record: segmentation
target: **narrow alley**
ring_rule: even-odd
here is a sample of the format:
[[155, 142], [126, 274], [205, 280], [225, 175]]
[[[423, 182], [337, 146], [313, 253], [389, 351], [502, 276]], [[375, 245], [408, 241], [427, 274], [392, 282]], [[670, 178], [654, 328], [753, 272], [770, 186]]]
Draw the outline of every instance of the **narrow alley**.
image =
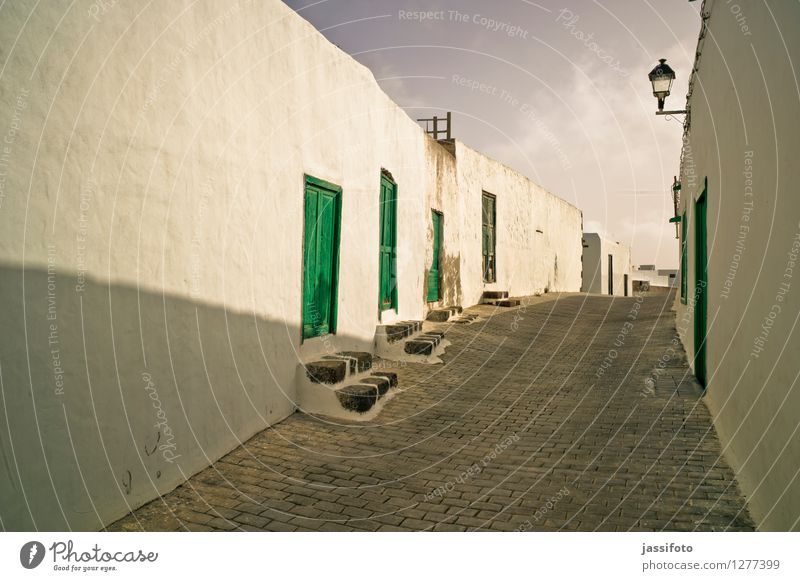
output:
[[708, 412], [676, 336], [672, 293], [630, 298], [566, 294], [527, 298], [519, 308], [504, 309], [483, 305], [467, 309], [479, 317], [469, 325], [439, 324], [451, 343], [439, 365], [375, 361], [399, 375], [399, 388], [375, 420], [363, 423], [342, 423], [297, 413], [257, 435], [174, 491], [109, 526], [107, 530], [269, 530], [273, 531], [414, 530], [569, 530], [592, 531], [663, 530], [754, 530], [731, 469], [725, 461]]

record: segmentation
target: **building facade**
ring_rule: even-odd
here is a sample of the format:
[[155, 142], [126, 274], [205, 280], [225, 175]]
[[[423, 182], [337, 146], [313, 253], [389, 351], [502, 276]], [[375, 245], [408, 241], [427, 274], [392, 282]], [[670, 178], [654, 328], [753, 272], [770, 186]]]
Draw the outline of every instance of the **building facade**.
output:
[[631, 289], [631, 254], [630, 247], [607, 238], [597, 233], [583, 233], [583, 266], [581, 291], [589, 293], [622, 296], [629, 296]]
[[797, 2], [729, 3], [718, 0], [705, 0], [702, 10], [704, 17], [688, 99], [680, 182], [681, 277], [676, 305], [678, 330], [698, 379], [705, 387], [705, 400], [712, 413], [725, 456], [736, 472], [754, 518], [762, 530], [798, 530], [800, 526], [800, 437], [797, 411], [800, 407], [797, 355], [800, 350], [800, 335], [797, 324], [800, 313], [800, 202], [796, 185], [800, 179], [800, 133], [797, 128], [800, 45], [800, 6]]
[[636, 283], [644, 283], [650, 289], [657, 290], [661, 289], [665, 290], [677, 288], [678, 274], [678, 270], [672, 269], [656, 269], [655, 265], [640, 265], [634, 268], [631, 275], [633, 283], [633, 291], [636, 292], [636, 287], [641, 287], [644, 285]]
[[2, 38], [22, 29], [0, 84], [7, 145], [3, 155], [0, 255], [2, 272], [0, 366], [6, 413], [0, 418], [4, 463], [0, 479], [1, 517], [5, 529], [96, 529], [171, 489], [260, 430], [295, 412], [297, 383], [305, 362], [334, 351], [370, 351], [379, 324], [422, 319], [435, 306], [478, 303], [484, 290], [501, 289], [520, 296], [541, 291], [579, 291], [582, 212], [513, 171], [458, 142], [437, 143], [382, 92], [371, 73], [326, 40], [319, 32], [279, 1], [219, 3], [208, 0], [143, 10], [144, 2], [117, 3], [96, 11], [36, 11], [37, 19], [25, 22], [33, 2], [18, 2], [3, 9]]

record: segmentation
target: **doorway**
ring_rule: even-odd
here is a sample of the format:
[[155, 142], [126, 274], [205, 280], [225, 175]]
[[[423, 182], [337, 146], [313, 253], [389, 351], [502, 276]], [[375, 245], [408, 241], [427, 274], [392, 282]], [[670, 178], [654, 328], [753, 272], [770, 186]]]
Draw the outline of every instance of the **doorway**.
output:
[[384, 171], [381, 175], [380, 190], [380, 211], [379, 288], [379, 311], [383, 311], [392, 309], [397, 310], [397, 268], [396, 264], [397, 228], [397, 186], [388, 173]]
[[614, 285], [613, 262], [613, 257], [610, 253], [608, 256], [608, 294], [613, 296], [614, 292]]
[[707, 339], [708, 288], [707, 254], [707, 184], [702, 193], [695, 203], [695, 302], [694, 325], [695, 375], [700, 384], [705, 387], [707, 383], [706, 349]]
[[435, 302], [439, 301], [441, 297], [440, 286], [440, 278], [441, 248], [443, 236], [443, 215], [433, 209], [431, 214], [433, 230], [433, 252], [432, 265], [428, 274], [428, 281], [427, 302]]
[[338, 280], [341, 215], [341, 188], [310, 176], [305, 177], [305, 202], [303, 264], [303, 290], [302, 335], [303, 339], [334, 333], [336, 328]]

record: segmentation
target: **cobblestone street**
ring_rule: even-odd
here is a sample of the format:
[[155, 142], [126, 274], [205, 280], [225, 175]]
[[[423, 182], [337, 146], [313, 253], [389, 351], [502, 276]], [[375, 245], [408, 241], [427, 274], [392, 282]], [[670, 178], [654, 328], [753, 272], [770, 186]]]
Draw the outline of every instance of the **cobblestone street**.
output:
[[631, 530], [753, 530], [731, 468], [725, 462], [698, 384], [688, 370], [682, 347], [674, 351], [675, 315], [665, 294], [641, 299], [572, 294], [529, 298], [520, 308], [474, 307], [466, 310], [481, 317], [470, 325], [440, 325], [450, 342], [441, 365], [400, 364], [398, 390], [374, 421], [359, 424], [325, 421], [298, 413], [259, 434], [172, 492], [111, 525], [108, 530], [269, 530], [273, 531], [526, 530], [626, 531]]

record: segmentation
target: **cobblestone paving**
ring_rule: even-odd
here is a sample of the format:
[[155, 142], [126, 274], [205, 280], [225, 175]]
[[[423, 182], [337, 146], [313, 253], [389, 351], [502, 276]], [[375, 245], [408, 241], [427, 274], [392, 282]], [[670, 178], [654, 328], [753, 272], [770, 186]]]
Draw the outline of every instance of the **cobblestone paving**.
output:
[[480, 306], [468, 310], [482, 317], [472, 325], [442, 325], [450, 342], [442, 365], [407, 364], [399, 369], [400, 390], [373, 422], [356, 424], [325, 421], [297, 413], [256, 436], [175, 490], [108, 527], [112, 530], [270, 530], [274, 531], [525, 530], [750, 530], [754, 529], [731, 471], [724, 459], [699, 387], [688, 369], [682, 348], [674, 349], [675, 317], [664, 297], [619, 298], [579, 295], [550, 296], [526, 300], [520, 308], [508, 309]]

